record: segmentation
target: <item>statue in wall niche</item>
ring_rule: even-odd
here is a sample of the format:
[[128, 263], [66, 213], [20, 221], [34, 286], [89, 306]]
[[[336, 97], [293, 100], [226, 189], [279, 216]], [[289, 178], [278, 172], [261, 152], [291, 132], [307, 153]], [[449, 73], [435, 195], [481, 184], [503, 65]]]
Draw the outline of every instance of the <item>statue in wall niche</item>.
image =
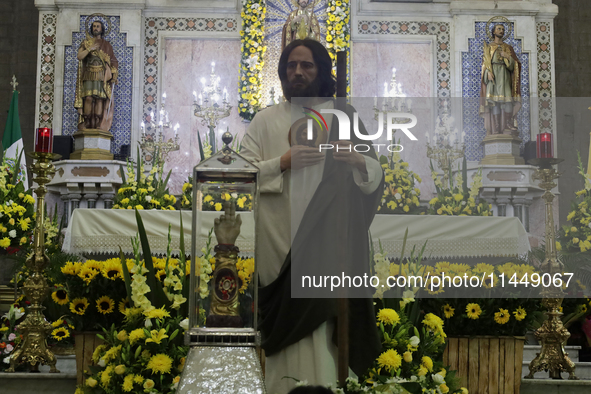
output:
[[506, 33], [505, 25], [498, 23], [491, 25], [494, 20], [502, 20], [511, 29], [511, 22], [503, 17], [493, 17], [488, 21], [486, 28], [490, 43], [484, 42], [482, 67], [481, 74], [480, 115], [484, 118], [487, 135], [502, 134], [518, 134], [516, 116], [522, 106], [521, 99], [521, 65], [512, 46], [504, 42], [504, 38], [510, 36], [510, 32]]
[[295, 0], [294, 4], [297, 8], [290, 13], [283, 28], [282, 35], [282, 50], [294, 40], [309, 38], [320, 42], [320, 25], [314, 13], [314, 8], [318, 0]]
[[118, 76], [118, 63], [110, 43], [104, 38], [108, 31], [101, 20], [94, 20], [89, 27], [88, 22], [89, 18], [99, 15], [105, 17], [101, 14], [93, 14], [86, 19], [86, 38], [81, 44], [77, 52], [78, 66], [74, 107], [78, 110], [79, 115], [78, 130], [92, 129], [96, 130], [109, 131], [112, 125], [114, 109], [114, 91]]

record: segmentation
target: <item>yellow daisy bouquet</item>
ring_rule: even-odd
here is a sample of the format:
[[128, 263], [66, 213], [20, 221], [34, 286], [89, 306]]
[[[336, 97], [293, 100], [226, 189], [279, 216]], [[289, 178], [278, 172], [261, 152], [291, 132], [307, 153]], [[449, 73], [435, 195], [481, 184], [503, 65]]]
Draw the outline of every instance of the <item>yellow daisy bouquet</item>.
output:
[[380, 156], [380, 162], [384, 172], [385, 186], [380, 206], [378, 206], [378, 213], [385, 214], [418, 214], [419, 208], [420, 190], [414, 186], [422, 181], [419, 176], [409, 169], [409, 164], [402, 160], [399, 153], [393, 153], [392, 158], [390, 161], [384, 156]]
[[[222, 211], [224, 203], [228, 201], [234, 203], [237, 211], [248, 211], [252, 210], [252, 197], [250, 194], [236, 193], [212, 193], [203, 195], [202, 206], [202, 210], [207, 211]], [[183, 186], [183, 194], [181, 198], [181, 208], [184, 209], [191, 210], [192, 208], [193, 193], [192, 186], [192, 177], [189, 177], [189, 180]]]
[[482, 186], [482, 175], [481, 168], [476, 175], [475, 173], [469, 189], [467, 185], [467, 174], [466, 161], [464, 157], [463, 167], [462, 172], [458, 171], [455, 178], [455, 184], [451, 172], [449, 176], [450, 185], [445, 188], [431, 164], [432, 177], [436, 187], [437, 196], [429, 201], [428, 214], [433, 215], [477, 216], [492, 216], [492, 206], [483, 199], [478, 197]]
[[242, 21], [242, 30], [240, 31], [241, 41], [241, 51], [242, 55], [239, 67], [240, 74], [239, 85], [239, 103], [238, 110], [241, 117], [247, 120], [252, 120], [257, 111], [263, 106], [262, 100], [262, 71], [264, 63], [264, 55], [266, 51], [266, 47], [263, 43], [265, 34], [264, 29], [264, 21], [266, 13], [266, 2], [263, 0], [242, 0], [242, 9], [241, 13]]
[[336, 64], [336, 53], [340, 51], [347, 51], [347, 93], [350, 93], [349, 75], [350, 53], [350, 0], [328, 0], [327, 5], [326, 36], [326, 46], [333, 63]]
[[20, 160], [15, 161], [7, 161], [4, 157], [0, 166], [0, 250], [6, 250], [10, 253], [15, 253], [18, 248], [29, 246], [32, 237], [32, 233], [35, 226], [35, 200], [32, 195], [32, 189], [25, 190], [25, 186], [22, 180], [18, 178], [20, 165]]
[[143, 161], [138, 151], [138, 158], [137, 173], [135, 166], [128, 161], [126, 171], [121, 168], [122, 180], [122, 184], [118, 191], [112, 209], [144, 209], [175, 210], [176, 197], [168, 192], [167, 184], [171, 174], [171, 170], [164, 179], [163, 174], [164, 163], [160, 163], [156, 158], [148, 175], [145, 174]]

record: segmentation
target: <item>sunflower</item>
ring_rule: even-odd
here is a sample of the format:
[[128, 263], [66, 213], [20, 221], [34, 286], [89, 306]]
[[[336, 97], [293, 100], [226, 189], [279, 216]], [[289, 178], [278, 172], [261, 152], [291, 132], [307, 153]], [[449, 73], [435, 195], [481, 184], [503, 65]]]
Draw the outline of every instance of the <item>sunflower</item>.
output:
[[521, 307], [518, 307], [513, 313], [517, 321], [522, 321], [527, 315], [526, 311]]
[[60, 305], [65, 305], [69, 303], [69, 299], [67, 291], [64, 289], [58, 289], [52, 293], [52, 298], [54, 302]]
[[162, 269], [159, 269], [155, 275], [156, 279], [158, 279], [161, 283], [166, 277], [166, 272]]
[[125, 315], [126, 309], [130, 307], [129, 302], [127, 298], [125, 298], [121, 300], [118, 305], [118, 309], [121, 314]]
[[81, 269], [78, 275], [82, 280], [86, 282], [86, 284], [90, 284], [90, 283], [99, 272], [99, 271], [94, 269], [94, 268], [84, 265]]
[[502, 325], [502, 324], [506, 324], [509, 320], [510, 319], [510, 315], [507, 309], [504, 309], [500, 308], [498, 312], [495, 313], [494, 318], [495, 322]]
[[445, 304], [443, 307], [444, 314], [447, 319], [449, 319], [454, 316], [455, 308], [454, 308], [448, 304]]
[[173, 360], [169, 356], [165, 354], [157, 354], [152, 356], [148, 362], [147, 367], [148, 369], [152, 370], [152, 373], [161, 373], [159, 374], [170, 373], [171, 368]]
[[466, 312], [468, 316], [468, 318], [476, 320], [476, 318], [477, 320], [482, 312], [482, 311], [480, 307], [477, 303], [469, 303], [466, 307]]
[[53, 338], [59, 341], [60, 341], [63, 339], [70, 337], [70, 334], [66, 328], [62, 327], [60, 328], [58, 328], [52, 331], [52, 334]]
[[116, 280], [117, 278], [121, 279], [123, 278], [122, 267], [119, 259], [110, 259], [105, 261], [102, 268], [102, 275], [106, 278], [112, 280]]
[[96, 301], [97, 311], [105, 315], [110, 313], [113, 312], [115, 304], [113, 300], [109, 297], [105, 295], [100, 298]]
[[75, 298], [70, 304], [70, 308], [71, 312], [80, 315], [84, 315], [89, 304], [87, 299], [85, 298]]

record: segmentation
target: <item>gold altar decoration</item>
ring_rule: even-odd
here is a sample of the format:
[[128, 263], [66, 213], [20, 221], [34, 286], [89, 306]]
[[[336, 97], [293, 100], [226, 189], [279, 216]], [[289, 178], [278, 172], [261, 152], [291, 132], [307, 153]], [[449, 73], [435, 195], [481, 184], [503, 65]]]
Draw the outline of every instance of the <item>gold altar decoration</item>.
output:
[[[561, 372], [569, 372], [569, 380], [577, 380], [575, 373], [575, 365], [570, 359], [564, 349], [564, 344], [570, 336], [569, 331], [564, 327], [561, 318], [562, 314], [559, 310], [564, 297], [563, 289], [551, 286], [543, 288], [540, 294], [543, 298], [542, 303], [547, 310], [546, 314], [548, 317], [540, 328], [535, 331], [535, 335], [542, 345], [541, 352], [529, 363], [529, 374], [524, 378], [533, 379], [535, 373], [544, 370], [549, 372], [550, 378], [561, 379]], [[545, 216], [546, 220], [545, 243], [545, 258], [541, 266], [541, 273], [548, 273], [552, 276], [556, 274], [563, 274], [563, 263], [559, 260], [557, 255], [552, 203], [555, 196], [551, 191], [557, 184], [553, 181], [561, 176], [552, 166], [559, 163], [564, 159], [550, 158], [539, 158], [529, 161], [539, 167], [533, 178], [541, 181], [539, 185], [545, 191], [542, 197], [545, 201]]]
[[28, 257], [25, 264], [31, 273], [24, 283], [24, 294], [31, 304], [28, 308], [28, 313], [24, 321], [15, 328], [24, 335], [24, 339], [16, 348], [10, 360], [10, 366], [6, 372], [14, 372], [17, 365], [23, 363], [29, 363], [33, 372], [38, 372], [39, 364], [50, 365], [50, 373], [58, 373], [56, 366], [56, 356], [47, 348], [46, 338], [53, 329], [52, 325], [46, 320], [43, 314], [44, 307], [42, 305], [43, 301], [49, 293], [49, 288], [43, 272], [50, 262], [45, 250], [45, 196], [47, 192], [46, 184], [50, 182], [56, 170], [51, 161], [60, 158], [58, 154], [33, 152], [28, 155], [36, 161], [30, 168], [36, 178], [34, 179], [38, 186], [35, 190], [37, 196], [36, 225], [34, 232], [34, 251]]

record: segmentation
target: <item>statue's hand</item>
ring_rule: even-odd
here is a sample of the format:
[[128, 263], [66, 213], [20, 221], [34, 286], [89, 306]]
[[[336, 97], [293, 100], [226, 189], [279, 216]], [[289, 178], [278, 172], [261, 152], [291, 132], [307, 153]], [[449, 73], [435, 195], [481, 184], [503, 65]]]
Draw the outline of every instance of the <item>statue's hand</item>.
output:
[[488, 76], [488, 80], [491, 81], [495, 82], [494, 81], [494, 75], [489, 71], [487, 71]]
[[218, 244], [225, 244], [234, 245], [237, 238], [240, 232], [240, 227], [242, 223], [240, 216], [235, 214], [235, 204], [228, 201], [224, 203], [224, 214], [214, 220], [214, 230]]
[[89, 51], [96, 51], [100, 49], [100, 44], [98, 43], [96, 43], [92, 45], [89, 49]]
[[511, 58], [510, 54], [504, 51], [502, 51], [501, 50], [500, 55], [503, 57], [507, 59], [510, 59]]

